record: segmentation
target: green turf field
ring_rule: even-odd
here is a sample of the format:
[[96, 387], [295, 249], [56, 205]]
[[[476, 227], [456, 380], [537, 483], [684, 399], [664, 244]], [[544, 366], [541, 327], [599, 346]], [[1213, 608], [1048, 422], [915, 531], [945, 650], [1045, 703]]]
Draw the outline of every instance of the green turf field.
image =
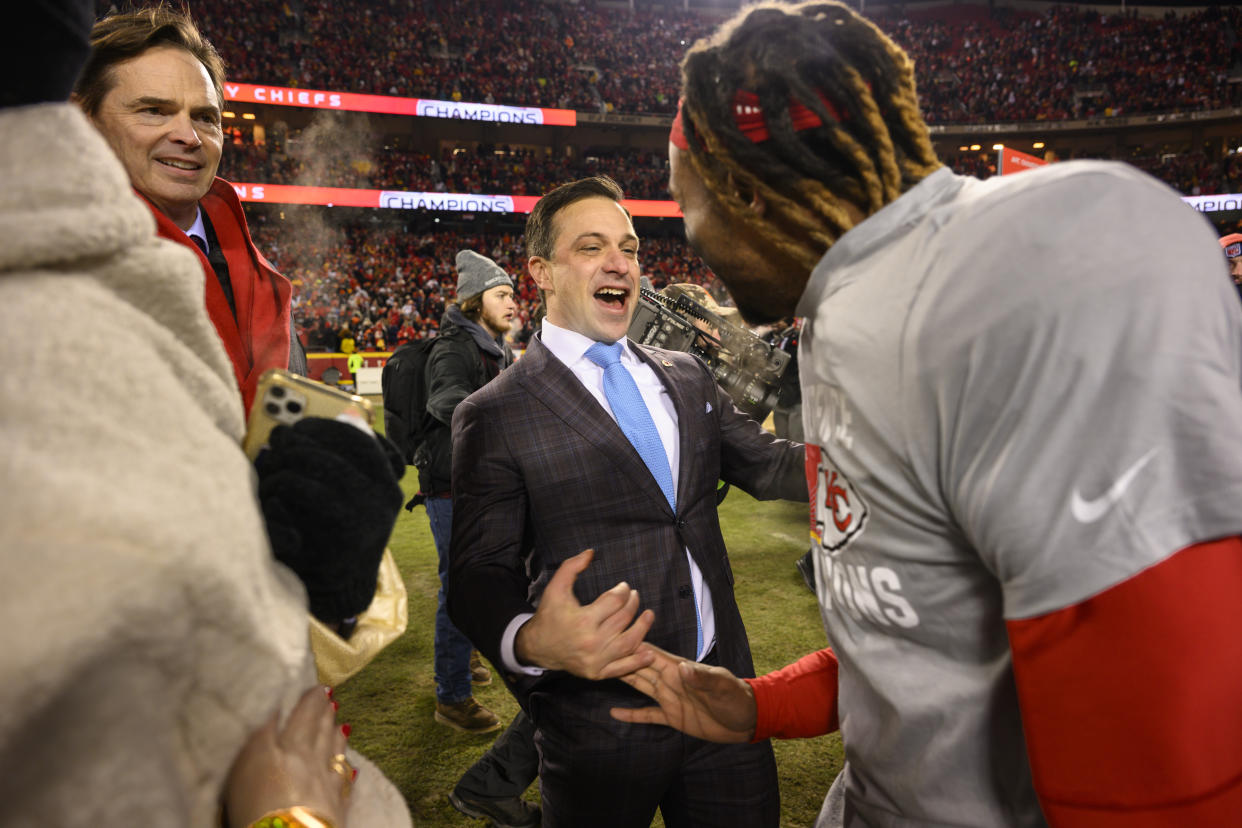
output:
[[[425, 513], [420, 506], [412, 513], [402, 512], [390, 544], [405, 579], [410, 601], [409, 628], [404, 636], [381, 653], [371, 665], [337, 689], [341, 721], [352, 724], [351, 743], [377, 763], [406, 796], [417, 827], [483, 825], [457, 813], [446, 798], [460, 774], [481, 755], [497, 734], [467, 735], [435, 723], [432, 657], [434, 616], [438, 586], [436, 554]], [[761, 503], [734, 489], [721, 507], [722, 524], [736, 578], [736, 593], [750, 636], [757, 670], [762, 674], [826, 644], [815, 602], [793, 565], [806, 548], [806, 505], [780, 502]], [[842, 763], [840, 738], [835, 734], [817, 739], [775, 743], [782, 796], [782, 826], [812, 826], [828, 785]], [[518, 707], [498, 678], [490, 686], [476, 690], [476, 698], [508, 722]], [[418, 487], [413, 468], [402, 483], [408, 497]], [[537, 784], [527, 796], [537, 796]]]

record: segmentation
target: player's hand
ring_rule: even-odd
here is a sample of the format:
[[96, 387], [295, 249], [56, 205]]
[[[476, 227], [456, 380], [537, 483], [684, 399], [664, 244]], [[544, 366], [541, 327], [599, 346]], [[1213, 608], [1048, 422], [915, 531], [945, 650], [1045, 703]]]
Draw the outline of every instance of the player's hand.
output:
[[757, 710], [751, 687], [726, 669], [697, 663], [674, 655], [650, 644], [643, 644], [638, 654], [650, 653], [654, 659], [651, 664], [621, 677], [623, 681], [656, 701], [660, 706], [641, 708], [612, 708], [611, 715], [620, 721], [666, 725], [703, 740], [724, 743], [751, 742], [756, 728]]
[[589, 564], [595, 552], [589, 549], [564, 561], [548, 582], [534, 616], [520, 628], [515, 638], [515, 654], [519, 662], [548, 669], [563, 670], [581, 677], [595, 680], [620, 677], [650, 663], [651, 655], [635, 655], [654, 619], [651, 609], [638, 614], [639, 593], [622, 581], [586, 606], [580, 604], [572, 591], [576, 578]]
[[343, 827], [353, 772], [347, 765], [336, 765], [333, 759], [346, 753], [346, 735], [336, 723], [334, 707], [323, 687], [316, 685], [303, 694], [282, 728], [274, 716], [252, 734], [235, 759], [226, 783], [225, 800], [229, 823], [236, 828], [247, 826], [270, 811], [302, 805], [339, 828]]

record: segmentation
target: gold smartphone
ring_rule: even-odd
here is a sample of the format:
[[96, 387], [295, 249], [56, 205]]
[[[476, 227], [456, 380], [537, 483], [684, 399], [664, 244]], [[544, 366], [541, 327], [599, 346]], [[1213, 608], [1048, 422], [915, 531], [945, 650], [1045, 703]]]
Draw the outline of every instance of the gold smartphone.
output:
[[243, 445], [245, 453], [253, 460], [267, 443], [271, 431], [277, 424], [292, 425], [304, 417], [322, 417], [333, 419], [343, 416], [359, 417], [372, 427], [374, 414], [372, 403], [362, 397], [339, 390], [282, 369], [277, 368], [266, 371], [260, 379], [250, 414], [246, 436]]

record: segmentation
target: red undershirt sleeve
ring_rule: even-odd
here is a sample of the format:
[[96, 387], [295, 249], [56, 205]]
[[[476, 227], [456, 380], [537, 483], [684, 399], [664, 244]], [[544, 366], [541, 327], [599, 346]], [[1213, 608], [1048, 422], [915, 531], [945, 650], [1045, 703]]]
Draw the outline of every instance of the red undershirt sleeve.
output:
[[1007, 622], [1025, 734], [1035, 788], [1049, 823], [1058, 828], [1151, 828], [1158, 826], [1242, 826], [1242, 540], [1236, 537], [1191, 546], [1106, 591], [1076, 605], [1038, 617]]
[[769, 738], [798, 738], [818, 736], [838, 729], [837, 687], [838, 669], [837, 659], [829, 648], [806, 655], [796, 662], [778, 670], [757, 678], [746, 680], [754, 692], [757, 716], [754, 742]]

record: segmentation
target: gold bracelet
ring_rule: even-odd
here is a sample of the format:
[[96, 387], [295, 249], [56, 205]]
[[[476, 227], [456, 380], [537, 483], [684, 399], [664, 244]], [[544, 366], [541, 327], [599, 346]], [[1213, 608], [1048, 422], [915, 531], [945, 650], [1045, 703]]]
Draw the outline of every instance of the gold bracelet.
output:
[[268, 813], [253, 823], [249, 828], [335, 828], [330, 822], [318, 816], [308, 809], [301, 806], [294, 806], [273, 811]]

